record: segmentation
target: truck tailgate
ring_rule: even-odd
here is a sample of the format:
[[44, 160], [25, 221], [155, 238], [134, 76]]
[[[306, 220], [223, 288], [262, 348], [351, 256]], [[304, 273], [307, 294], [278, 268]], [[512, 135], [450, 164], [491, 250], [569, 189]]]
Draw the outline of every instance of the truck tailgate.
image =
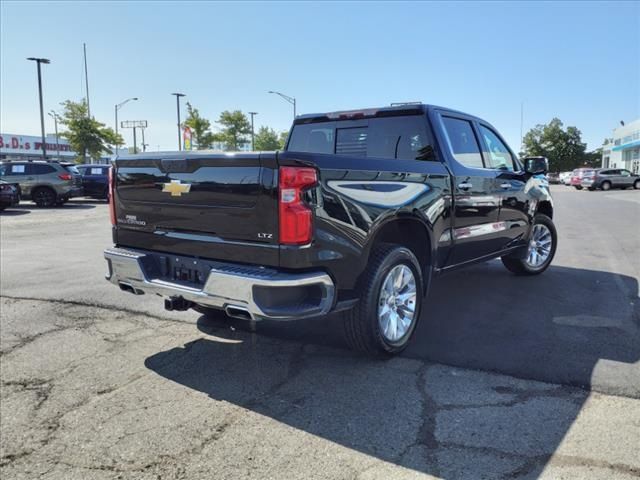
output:
[[115, 208], [117, 222], [116, 243], [125, 246], [151, 248], [155, 250], [204, 258], [251, 263], [259, 262], [266, 265], [278, 265], [277, 187], [275, 154], [269, 154], [263, 159], [260, 154], [222, 154], [184, 153], [167, 156], [135, 156], [120, 158], [116, 161]]

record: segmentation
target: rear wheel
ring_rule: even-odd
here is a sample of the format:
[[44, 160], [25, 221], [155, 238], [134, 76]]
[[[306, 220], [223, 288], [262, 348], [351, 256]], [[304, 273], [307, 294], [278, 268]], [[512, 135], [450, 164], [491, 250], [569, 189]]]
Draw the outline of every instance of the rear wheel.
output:
[[38, 187], [32, 194], [32, 198], [33, 200], [39, 208], [45, 208], [54, 206], [56, 202], [56, 194], [51, 188], [45, 187]]
[[505, 256], [501, 258], [504, 265], [508, 270], [517, 275], [536, 275], [545, 271], [549, 266], [554, 257], [557, 245], [557, 233], [552, 220], [548, 216], [541, 214], [537, 214], [534, 218], [531, 234], [525, 257], [521, 258], [514, 256]]
[[638, 180], [636, 180], [633, 185], [634, 189], [640, 189], [640, 179]]
[[605, 181], [601, 184], [601, 188], [603, 191], [607, 191], [611, 189], [611, 182], [607, 181]]
[[345, 336], [348, 343], [353, 349], [377, 356], [396, 354], [406, 348], [418, 322], [423, 298], [423, 287], [420, 264], [414, 254], [406, 247], [395, 245], [382, 245], [375, 248], [370, 257], [368, 266], [359, 289], [359, 303], [346, 314], [344, 320]]

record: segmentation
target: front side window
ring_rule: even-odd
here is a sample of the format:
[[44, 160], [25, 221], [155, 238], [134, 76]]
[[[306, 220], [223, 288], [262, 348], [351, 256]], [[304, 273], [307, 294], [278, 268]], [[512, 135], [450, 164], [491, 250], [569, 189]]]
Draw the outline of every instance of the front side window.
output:
[[631, 176], [631, 173], [627, 170], [621, 170], [621, 174], [623, 177], [627, 177]]
[[1, 167], [3, 168], [2, 174], [3, 176], [22, 175], [26, 175], [26, 169], [24, 164], [5, 164]]
[[480, 124], [480, 131], [484, 144], [488, 163], [487, 167], [489, 168], [512, 171], [514, 170], [514, 165], [513, 158], [508, 148], [492, 130]]
[[466, 120], [450, 117], [443, 117], [442, 119], [452, 154], [458, 162], [468, 167], [479, 168], [484, 168], [482, 157], [479, 146], [470, 122]]

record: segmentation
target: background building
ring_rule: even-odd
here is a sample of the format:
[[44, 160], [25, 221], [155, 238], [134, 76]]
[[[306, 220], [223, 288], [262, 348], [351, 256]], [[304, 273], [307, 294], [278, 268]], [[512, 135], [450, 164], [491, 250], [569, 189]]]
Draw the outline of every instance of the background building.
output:
[[636, 174], [640, 172], [640, 118], [634, 121], [614, 129], [612, 138], [608, 138], [602, 146], [602, 168], [619, 168], [626, 169]]
[[[0, 159], [13, 159], [26, 160], [31, 159], [36, 160], [42, 160], [42, 154], [41, 137], [26, 135], [0, 133]], [[56, 137], [50, 135], [45, 138], [47, 159], [54, 160], [59, 158], [62, 160], [73, 161], [77, 154], [71, 148], [69, 144], [65, 139], [59, 138], [56, 143]]]

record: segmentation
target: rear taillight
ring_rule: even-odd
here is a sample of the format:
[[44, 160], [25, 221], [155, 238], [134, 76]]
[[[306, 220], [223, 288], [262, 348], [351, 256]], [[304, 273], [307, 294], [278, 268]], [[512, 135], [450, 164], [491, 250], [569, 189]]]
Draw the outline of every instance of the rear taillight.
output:
[[302, 198], [304, 190], [317, 184], [317, 173], [315, 169], [306, 167], [280, 167], [279, 172], [279, 242], [283, 244], [296, 245], [308, 244], [312, 238], [312, 211]]
[[114, 200], [115, 183], [114, 174], [114, 167], [110, 167], [108, 175], [109, 183], [108, 190], [109, 200], [108, 198], [109, 203], [109, 207], [111, 224], [114, 226], [116, 225], [116, 220]]
[[68, 173], [58, 174], [59, 179], [66, 181], [72, 180], [72, 175]]

